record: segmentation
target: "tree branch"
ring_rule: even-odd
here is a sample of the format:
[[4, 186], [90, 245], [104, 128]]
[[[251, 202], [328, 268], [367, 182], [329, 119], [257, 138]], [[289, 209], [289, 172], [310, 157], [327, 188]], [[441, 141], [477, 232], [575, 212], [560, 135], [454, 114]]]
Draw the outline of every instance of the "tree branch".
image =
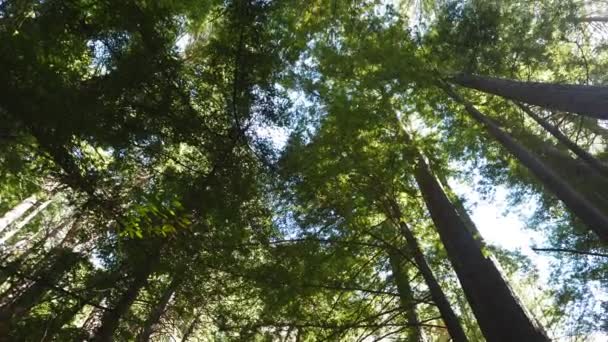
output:
[[540, 252], [561, 252], [577, 254], [584, 255], [596, 256], [600, 257], [604, 257], [608, 258], [608, 254], [580, 251], [571, 249], [553, 248], [532, 248], [533, 251]]

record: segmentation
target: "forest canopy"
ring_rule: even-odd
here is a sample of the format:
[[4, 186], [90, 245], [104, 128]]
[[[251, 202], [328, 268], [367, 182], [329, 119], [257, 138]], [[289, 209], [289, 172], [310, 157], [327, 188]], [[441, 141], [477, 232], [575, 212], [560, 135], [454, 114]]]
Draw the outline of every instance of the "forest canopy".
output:
[[[594, 0], [0, 0], [0, 342], [7, 341], [456, 341], [606, 341], [608, 329], [608, 1]], [[489, 220], [490, 212], [500, 212], [501, 217]]]

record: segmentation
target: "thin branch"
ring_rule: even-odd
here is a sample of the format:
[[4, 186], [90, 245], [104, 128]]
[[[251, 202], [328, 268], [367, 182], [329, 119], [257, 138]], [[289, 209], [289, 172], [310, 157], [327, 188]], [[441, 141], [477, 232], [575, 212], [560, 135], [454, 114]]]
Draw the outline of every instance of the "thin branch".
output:
[[577, 250], [570, 249], [554, 248], [532, 248], [533, 251], [540, 252], [562, 252], [575, 254], [586, 255], [602, 257], [604, 257], [608, 258], [608, 254], [581, 251]]
[[4, 265], [0, 265], [0, 269], [4, 270], [4, 272], [7, 272], [22, 279], [32, 281], [40, 284], [43, 286], [61, 293], [74, 298], [84, 303], [99, 309], [103, 310], [110, 311], [111, 309], [88, 300], [84, 297], [78, 294], [55, 285], [51, 284], [43, 278], [37, 278], [28, 276], [20, 272], [13, 267]]

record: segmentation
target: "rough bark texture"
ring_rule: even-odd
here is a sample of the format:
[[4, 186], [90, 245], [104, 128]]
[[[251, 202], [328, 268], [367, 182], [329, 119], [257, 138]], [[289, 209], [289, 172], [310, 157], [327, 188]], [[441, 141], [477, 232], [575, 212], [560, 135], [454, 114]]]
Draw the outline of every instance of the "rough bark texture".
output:
[[608, 242], [608, 217], [592, 203], [572, 187], [555, 172], [545, 165], [544, 163], [507, 133], [503, 131], [497, 123], [484, 115], [449, 87], [444, 87], [447, 93], [455, 100], [463, 104], [468, 112], [474, 119], [485, 127], [490, 134], [494, 138], [513, 155], [543, 184], [546, 189], [552, 193], [564, 203], [568, 209], [584, 222], [603, 242]]
[[423, 340], [418, 317], [416, 310], [415, 300], [413, 294], [409, 281], [405, 266], [404, 257], [397, 250], [389, 249], [388, 251], [392, 274], [399, 294], [401, 305], [405, 311], [407, 322], [411, 327], [407, 330], [408, 341], [415, 342], [422, 342]]
[[543, 329], [529, 317], [525, 309], [514, 294], [491, 259], [485, 256], [470, 231], [464, 223], [424, 161], [420, 155], [417, 159], [415, 177], [432, 218], [453, 267], [458, 277], [468, 301], [478, 321], [480, 327], [486, 339], [493, 342], [522, 341], [549, 341]]
[[526, 113], [560, 142], [564, 145], [579, 158], [584, 161], [604, 177], [608, 177], [608, 165], [601, 162], [589, 153], [570, 140], [567, 136], [560, 132], [558, 128], [554, 126], [539, 116], [526, 106], [519, 103], [515, 104]]
[[608, 119], [608, 87], [530, 82], [523, 82], [504, 79], [485, 77], [463, 74], [461, 74], [451, 79], [453, 83], [466, 87], [493, 94], [509, 99], [543, 107], [550, 109], [574, 113], [587, 116], [603, 119]]
[[146, 342], [150, 340], [150, 337], [154, 331], [154, 327], [160, 320], [162, 316], [165, 312], [171, 298], [181, 283], [183, 278], [179, 275], [173, 278], [171, 282], [163, 292], [156, 306], [152, 309], [147, 318], [145, 322], [142, 330], [139, 334], [136, 339], [139, 342]]

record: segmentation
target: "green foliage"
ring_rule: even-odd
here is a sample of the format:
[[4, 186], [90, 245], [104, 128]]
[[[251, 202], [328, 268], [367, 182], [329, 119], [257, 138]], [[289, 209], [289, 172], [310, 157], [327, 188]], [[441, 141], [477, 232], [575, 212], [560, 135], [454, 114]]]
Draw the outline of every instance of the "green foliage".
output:
[[[319, 341], [406, 340], [418, 327], [427, 340], [448, 341], [448, 334], [403, 237], [393, 224], [396, 208], [412, 230], [427, 261], [472, 342], [484, 340], [413, 178], [418, 152], [422, 154], [456, 206], [461, 201], [447, 186], [455, 180], [480, 183], [476, 190], [489, 197], [498, 185], [509, 189], [512, 204], [538, 203], [538, 210], [528, 223], [555, 247], [605, 253], [607, 249], [536, 178], [436, 86], [461, 72], [514, 79], [604, 85], [608, 63], [605, 37], [596, 35], [598, 26], [575, 20], [586, 15], [587, 8], [576, 1], [404, 1], [393, 7], [384, 1], [144, 0], [0, 1], [0, 172], [0, 214], [4, 214], [32, 195], [42, 200], [9, 225], [16, 233], [0, 247], [0, 335], [19, 340], [95, 340], [105, 327], [116, 340], [135, 340], [151, 324], [151, 340], [183, 339], [211, 341]], [[560, 254], [553, 261], [551, 284], [543, 284], [527, 256], [488, 244], [483, 252], [498, 260], [511, 286], [554, 337], [569, 334], [579, 341], [601, 330], [606, 308], [597, 298], [606, 293], [606, 264], [601, 257]], [[606, 213], [608, 201], [602, 190], [608, 183], [506, 100], [470, 90], [459, 90], [472, 102]], [[534, 109], [602, 162], [606, 160], [606, 127], [598, 120]], [[399, 258], [412, 293], [399, 293], [393, 256]], [[412, 328], [408, 312], [415, 312], [421, 324]], [[279, 132], [290, 135], [284, 147], [277, 143]]]

